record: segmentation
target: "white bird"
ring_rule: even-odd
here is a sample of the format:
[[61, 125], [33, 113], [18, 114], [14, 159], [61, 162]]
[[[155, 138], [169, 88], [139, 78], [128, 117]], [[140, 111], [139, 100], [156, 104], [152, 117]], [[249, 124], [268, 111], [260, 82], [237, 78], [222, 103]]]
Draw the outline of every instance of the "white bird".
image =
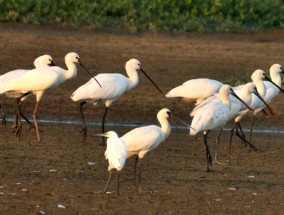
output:
[[207, 168], [208, 172], [212, 167], [212, 159], [209, 147], [207, 141], [207, 136], [210, 130], [224, 127], [229, 119], [230, 110], [231, 102], [229, 94], [231, 94], [244, 103], [234, 92], [230, 85], [225, 84], [220, 88], [219, 93], [222, 102], [208, 99], [203, 102], [198, 106], [194, 108], [190, 115], [194, 117], [192, 121], [190, 130], [189, 135], [193, 136], [200, 132], [203, 132], [204, 138], [204, 143], [206, 148]]
[[[171, 131], [171, 127], [168, 121], [168, 118], [173, 118], [179, 120], [178, 118], [174, 117], [170, 110], [166, 108], [162, 108], [157, 114], [157, 118], [161, 126], [152, 125], [140, 127], [134, 129], [124, 134], [121, 138], [126, 144], [127, 154], [127, 158], [132, 156], [136, 156], [135, 164], [134, 169], [134, 189], [136, 189], [136, 179], [137, 167], [139, 172], [138, 177], [139, 191], [141, 191], [141, 164], [142, 160], [145, 156], [148, 153], [157, 147], [169, 136]], [[139, 167], [136, 166], [139, 159]]]
[[[139, 61], [135, 59], [130, 59], [132, 60], [127, 61], [125, 66], [126, 72], [129, 78], [121, 74], [117, 73], [101, 73], [94, 77], [100, 82], [103, 87], [101, 88], [94, 84], [94, 80], [92, 79], [88, 82], [80, 87], [71, 95], [71, 99], [75, 102], [80, 101], [80, 111], [84, 127], [81, 131], [82, 132], [84, 141], [86, 140], [87, 132], [87, 128], [83, 112], [83, 107], [87, 102], [96, 105], [100, 100], [104, 101], [105, 105], [105, 109], [104, 114], [102, 120], [102, 134], [105, 130], [104, 128], [105, 120], [108, 109], [114, 101], [115, 101], [125, 93], [138, 85], [139, 79], [138, 75], [138, 71], [140, 71], [152, 82], [159, 92], [163, 93], [160, 89], [143, 70]], [[103, 145], [104, 143], [104, 137], [103, 139]]]
[[196, 105], [200, 104], [201, 101], [217, 93], [223, 84], [220, 82], [215, 80], [204, 78], [200, 78], [196, 79], [188, 80], [181, 85], [174, 88], [168, 92], [165, 96], [168, 98], [181, 98], [185, 100], [186, 101], [190, 102], [194, 101]]
[[[231, 130], [231, 134], [229, 144], [229, 148], [227, 153], [230, 154], [232, 138], [233, 135], [236, 128], [236, 134], [242, 141], [251, 146], [251, 148], [255, 151], [260, 151], [260, 150], [247, 140], [244, 135], [241, 127], [239, 121], [243, 116], [244, 112], [248, 112], [247, 107], [242, 104], [238, 108], [237, 105], [234, 105], [234, 109], [233, 107], [230, 112], [229, 120], [234, 119], [235, 122]], [[260, 99], [260, 100], [269, 110], [270, 108], [258, 92], [256, 87], [254, 83], [253, 82], [249, 82], [239, 89], [234, 91], [245, 103], [250, 105], [251, 107], [253, 94]]]
[[89, 72], [80, 61], [79, 55], [73, 52], [69, 52], [65, 57], [65, 62], [68, 70], [63, 69], [57, 66], [40, 68], [31, 70], [20, 75], [16, 77], [11, 81], [3, 86], [0, 90], [0, 94], [7, 93], [16, 93], [21, 95], [17, 99], [18, 124], [18, 130], [21, 131], [21, 125], [20, 114], [21, 116], [20, 103], [21, 99], [32, 93], [36, 95], [36, 103], [35, 108], [33, 113], [33, 117], [36, 129], [37, 137], [37, 142], [39, 143], [41, 142], [37, 120], [37, 111], [39, 103], [45, 90], [53, 88], [59, 85], [69, 79], [74, 78], [77, 74], [77, 68], [75, 63], [78, 63], [92, 76]]
[[[1, 85], [0, 89], [3, 88], [12, 81], [14, 81], [15, 77], [17, 77], [21, 76], [29, 71], [30, 70], [24, 69], [17, 69], [19, 70], [14, 70], [6, 73], [0, 76], [0, 81]], [[55, 66], [53, 59], [50, 55], [43, 55], [36, 58], [33, 63], [34, 63], [35, 68], [42, 68], [50, 66]], [[5, 115], [1, 105], [0, 106], [0, 107], [2, 115], [2, 124], [6, 124]], [[6, 93], [6, 96], [9, 97], [16, 97], [20, 96], [20, 92], [15, 95], [11, 95], [8, 93]], [[21, 113], [22, 114], [21, 116], [34, 128], [35, 128], [33, 124]], [[16, 116], [14, 124], [14, 126], [12, 127], [16, 128], [17, 126], [17, 122], [18, 120]], [[21, 101], [23, 101], [29, 96], [22, 98]]]
[[[228, 120], [229, 121], [234, 118], [238, 116], [239, 113], [243, 110], [248, 109], [248, 107], [244, 104], [251, 104], [252, 96], [251, 94], [253, 93], [258, 96], [262, 100], [263, 100], [258, 93], [254, 84], [254, 83], [250, 82], [246, 84], [240, 89], [233, 92], [244, 102], [242, 102], [234, 96], [229, 95], [229, 98], [231, 102], [229, 111]], [[222, 101], [219, 93], [217, 93], [205, 100], [200, 103], [199, 108], [209, 103], [223, 102]], [[248, 141], [242, 136], [240, 134], [237, 128], [236, 133], [236, 135], [252, 148], [254, 151], [258, 151], [258, 148], [254, 145]], [[217, 160], [217, 154], [220, 137], [223, 127], [221, 127], [217, 137], [216, 140], [216, 150], [215, 154], [214, 163], [220, 164]], [[236, 127], [238, 128], [236, 123], [231, 130], [230, 144], [231, 146], [232, 136]], [[197, 107], [195, 111], [199, 109]], [[194, 111], [192, 114], [194, 115]]]
[[109, 131], [106, 133], [102, 134], [98, 134], [95, 136], [100, 136], [107, 137], [107, 146], [106, 150], [104, 154], [106, 159], [108, 160], [109, 166], [108, 165], [109, 177], [107, 183], [103, 192], [106, 193], [107, 188], [111, 178], [111, 171], [116, 168], [118, 174], [117, 181], [117, 193], [119, 196], [119, 185], [120, 187], [119, 180], [120, 172], [123, 168], [125, 164], [127, 156], [126, 145], [122, 138], [119, 138], [117, 133], [113, 131]]
[[[273, 82], [267, 75], [263, 70], [259, 69], [256, 69], [251, 76], [251, 78], [256, 87], [259, 94], [261, 98], [263, 98], [265, 103], [265, 97], [267, 92], [266, 87], [266, 83], [268, 87], [270, 84], [277, 87], [278, 89], [283, 90]], [[252, 94], [252, 98], [250, 106], [254, 109], [255, 109], [260, 105], [266, 104], [261, 101], [256, 95]], [[242, 118], [250, 111], [248, 110], [244, 110], [235, 118], [235, 122], [236, 122], [238, 127], [237, 128], [238, 130], [239, 128], [242, 133], [243, 138], [244, 136], [240, 123], [239, 123]], [[274, 111], [267, 105], [267, 107], [269, 111], [272, 115], [274, 115]], [[239, 85], [241, 86], [234, 87], [234, 90], [242, 89], [241, 88], [245, 85]], [[267, 80], [267, 82], [263, 81], [266, 80]], [[269, 92], [268, 95], [270, 94]]]
[[[263, 98], [266, 103], [269, 104], [279, 93], [279, 91], [284, 92], [284, 91], [281, 87], [281, 82], [282, 82], [281, 78], [280, 73], [284, 73], [284, 71], [281, 65], [279, 64], [273, 64], [270, 68], [270, 73], [271, 81], [264, 81], [265, 89], [266, 87], [266, 92]], [[259, 103], [255, 108], [251, 122], [250, 131], [250, 140], [251, 140], [253, 128], [254, 126], [254, 122], [257, 112], [258, 114], [261, 110], [265, 115], [268, 115], [264, 109], [267, 106], [263, 103]]]

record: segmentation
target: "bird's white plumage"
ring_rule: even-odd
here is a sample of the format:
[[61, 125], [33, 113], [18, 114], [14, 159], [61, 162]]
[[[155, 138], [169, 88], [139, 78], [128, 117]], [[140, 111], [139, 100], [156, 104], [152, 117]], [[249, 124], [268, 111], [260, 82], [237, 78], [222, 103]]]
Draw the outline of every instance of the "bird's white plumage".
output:
[[[264, 83], [266, 90], [265, 96], [263, 97], [264, 101], [268, 104], [278, 95], [280, 90], [274, 85], [272, 83], [268, 81], [264, 81]], [[281, 82], [282, 82], [280, 74], [284, 72], [282, 66], [279, 64], [273, 64], [270, 68], [270, 76], [272, 81], [280, 87], [281, 87]], [[260, 102], [256, 107], [255, 115], [257, 113], [266, 107], [264, 103], [262, 102]]]
[[109, 138], [107, 140], [107, 148], [104, 154], [106, 159], [107, 159], [109, 164], [108, 169], [109, 171], [113, 169], [115, 169], [119, 171], [124, 167], [127, 156], [126, 146], [124, 141], [120, 138], [118, 137], [117, 133], [113, 131], [110, 131], [105, 134], [105, 137]]
[[[259, 69], [256, 69], [251, 76], [253, 83], [257, 89], [257, 90], [262, 98], [264, 98], [266, 94], [266, 88], [263, 80], [265, 77], [265, 73], [263, 70]], [[256, 107], [262, 103], [262, 102], [256, 95], [252, 94], [251, 95], [251, 103], [249, 104], [251, 108], [256, 109]], [[235, 119], [235, 122], [239, 122], [250, 110], [246, 109], [244, 110], [242, 110]], [[242, 86], [241, 87], [236, 88], [240, 90], [246, 85], [240, 85]]]
[[29, 70], [16, 77], [8, 82], [5, 86], [1, 87], [0, 93], [15, 91], [20, 93], [25, 92], [31, 92], [36, 93], [37, 97], [37, 101], [39, 101], [44, 91], [48, 89], [53, 88], [57, 86], [67, 80], [71, 78], [76, 76], [77, 70], [75, 63], [78, 63], [79, 55], [75, 53], [71, 52], [65, 56], [65, 62], [67, 66], [68, 70], [65, 70], [57, 66], [51, 67], [46, 67], [38, 68], [31, 70]]
[[[17, 80], [19, 80], [23, 78], [23, 76], [27, 74], [31, 70], [21, 69], [17, 69], [19, 70], [14, 70], [6, 73], [0, 76], [0, 84], [1, 82], [0, 88], [0, 92], [2, 92], [6, 91], [11, 87], [13, 87], [9, 85], [14, 85]], [[39, 69], [40, 68], [44, 68], [49, 66], [49, 65], [53, 60], [51, 56], [49, 55], [42, 55], [35, 59], [34, 62], [35, 68]], [[7, 96], [16, 97], [17, 97], [22, 93], [24, 93], [28, 91], [24, 90], [23, 91], [19, 93], [15, 92], [15, 94], [9, 94], [8, 92]]]
[[180, 97], [188, 101], [196, 101], [196, 105], [198, 105], [201, 101], [218, 92], [221, 87], [223, 84], [220, 82], [215, 80], [204, 78], [199, 78], [197, 79], [193, 79], [185, 82], [181, 85], [176, 87], [169, 91], [166, 95], [167, 98]]
[[170, 110], [166, 108], [164, 108], [158, 112], [157, 117], [158, 120], [161, 125], [161, 127], [154, 125], [145, 126], [136, 128], [123, 135], [121, 138], [125, 141], [127, 150], [127, 157], [132, 157], [130, 156], [137, 155], [141, 159], [150, 151], [154, 149], [169, 136], [171, 129], [170, 125], [168, 121]]
[[219, 96], [208, 98], [211, 100], [206, 101], [206, 100], [198, 106], [192, 111], [191, 116], [193, 116], [193, 119], [191, 124], [190, 133], [191, 136], [195, 135], [200, 132], [202, 131], [206, 131], [222, 127], [226, 124], [229, 118], [231, 101], [229, 96], [230, 90], [230, 86], [228, 85], [224, 85], [219, 89], [219, 94], [220, 98], [217, 97]]
[[112, 102], [116, 100], [125, 93], [137, 85], [139, 81], [137, 70], [141, 69], [141, 65], [139, 61], [135, 59], [132, 59], [126, 62], [125, 68], [129, 78], [128, 78], [123, 75], [116, 73], [105, 73], [99, 74], [95, 77], [103, 87], [101, 88], [95, 83], [93, 79], [88, 82], [80, 87], [71, 95], [71, 99], [76, 102], [82, 100], [94, 103], [95, 102], [101, 100], [105, 101], [107, 107], [111, 105]]
[[95, 77], [103, 87], [102, 88], [98, 86], [98, 85], [93, 78], [88, 82], [80, 87], [72, 94], [71, 99], [74, 101], [85, 100], [89, 102], [95, 102], [99, 100], [104, 100], [102, 101], [110, 100], [110, 104], [111, 103], [116, 100], [126, 92], [128, 91], [129, 87], [129, 79], [124, 76], [120, 74], [116, 73], [104, 73], [96, 76]]

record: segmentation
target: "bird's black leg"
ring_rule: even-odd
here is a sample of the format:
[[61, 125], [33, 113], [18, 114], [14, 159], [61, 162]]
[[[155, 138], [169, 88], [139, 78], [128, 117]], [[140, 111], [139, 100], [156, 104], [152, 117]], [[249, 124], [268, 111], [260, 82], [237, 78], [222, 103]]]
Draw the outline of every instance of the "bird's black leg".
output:
[[84, 143], [85, 141], [86, 143], [87, 132], [87, 128], [84, 115], [83, 111], [83, 107], [86, 103], [86, 101], [84, 101], [80, 103], [79, 108], [79, 109], [83, 123], [83, 127], [81, 131], [79, 132], [82, 133]]
[[133, 188], [135, 191], [136, 187], [136, 177], [137, 165], [138, 157], [137, 155], [135, 159], [134, 170], [133, 183]]
[[23, 94], [17, 98], [16, 99], [16, 105], [18, 121], [16, 125], [15, 130], [16, 135], [19, 139], [20, 140], [21, 133], [22, 129], [21, 118], [21, 99], [29, 95], [31, 93], [29, 92]]
[[111, 169], [109, 172], [109, 177], [107, 181], [107, 183], [103, 192], [106, 193], [107, 188], [111, 178]]
[[142, 165], [142, 159], [139, 158], [139, 168], [138, 183], [139, 186], [138, 191], [141, 192], [142, 190], [141, 183], [141, 179]]
[[254, 150], [256, 152], [262, 151], [252, 143], [250, 141], [246, 140], [246, 139], [243, 133], [242, 134], [242, 129], [240, 134], [239, 129], [240, 128], [241, 130], [241, 126], [239, 125], [237, 125], [236, 134], [244, 143], [250, 146], [250, 149]]
[[120, 185], [120, 180], [119, 182], [120, 175], [120, 171], [117, 171], [117, 195], [120, 195], [119, 189]]
[[35, 125], [33, 125], [25, 115], [21, 112], [20, 115], [21, 113], [21, 118], [22, 116], [29, 125], [30, 125], [30, 130], [31, 128], [36, 129]]
[[206, 131], [203, 136], [204, 136], [204, 143], [206, 148], [206, 152], [207, 168], [207, 172], [209, 172], [211, 170], [212, 166], [212, 159], [208, 143], [207, 142], [207, 136], [209, 132], [210, 131]]
[[231, 156], [232, 141], [234, 132], [236, 127], [237, 122], [236, 124], [235, 122], [230, 132], [231, 135], [230, 136], [228, 149], [226, 154], [230, 156]]
[[[104, 113], [102, 120], [102, 133], [105, 133], [105, 121], [108, 110], [108, 107], [106, 107]], [[102, 140], [102, 145], [106, 145], [105, 141], [105, 137], [103, 135]]]
[[6, 117], [2, 107], [2, 105], [0, 105], [1, 113], [2, 125], [5, 125], [6, 127]]

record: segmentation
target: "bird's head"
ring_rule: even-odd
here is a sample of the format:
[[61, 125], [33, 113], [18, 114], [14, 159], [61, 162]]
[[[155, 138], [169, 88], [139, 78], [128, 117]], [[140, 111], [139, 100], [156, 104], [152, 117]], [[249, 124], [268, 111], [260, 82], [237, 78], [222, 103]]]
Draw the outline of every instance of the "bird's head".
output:
[[55, 66], [55, 64], [52, 57], [49, 55], [43, 55], [41, 56], [40, 56], [34, 60], [34, 64], [35, 68], [40, 68], [48, 66]]
[[101, 84], [98, 81], [88, 70], [83, 64], [81, 61], [81, 60], [78, 54], [74, 52], [69, 52], [71, 53], [66, 54], [65, 59], [66, 64], [72, 63], [76, 63], [80, 64], [81, 67], [96, 81], [101, 88], [102, 88]]
[[278, 73], [284, 73], [283, 67], [279, 64], [274, 64], [270, 67], [270, 71], [271, 77], [274, 73], [278, 74], [276, 73], [280, 74]]
[[133, 70], [142, 72], [148, 79], [156, 88], [162, 95], [163, 93], [156, 83], [150, 78], [150, 77], [142, 68], [140, 61], [139, 61], [136, 59], [129, 59], [131, 60], [127, 61], [125, 67], [126, 71], [133, 71]]

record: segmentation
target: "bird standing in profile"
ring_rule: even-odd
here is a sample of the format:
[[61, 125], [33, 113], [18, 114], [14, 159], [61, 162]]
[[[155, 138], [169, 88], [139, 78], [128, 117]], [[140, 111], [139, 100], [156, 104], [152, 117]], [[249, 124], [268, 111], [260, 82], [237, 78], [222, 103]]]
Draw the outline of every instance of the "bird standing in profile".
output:
[[[141, 164], [142, 160], [145, 156], [147, 154], [154, 149], [159, 146], [159, 144], [163, 142], [169, 136], [171, 131], [171, 127], [169, 123], [168, 118], [173, 118], [185, 124], [176, 117], [174, 117], [170, 110], [166, 108], [162, 108], [157, 114], [157, 118], [161, 126], [152, 125], [140, 127], [134, 129], [128, 132], [120, 138], [125, 142], [127, 151], [127, 158], [132, 156], [136, 156], [135, 160], [134, 171], [134, 178], [133, 183], [134, 189], [136, 189], [136, 180], [137, 170], [138, 168], [138, 187], [139, 185], [138, 191], [141, 191]], [[137, 167], [138, 159], [139, 161], [139, 166]]]
[[[6, 73], [0, 76], [0, 81], [1, 85], [0, 90], [2, 89], [12, 81], [28, 72], [29, 72], [29, 70], [23, 69], [17, 69], [19, 70], [14, 70]], [[53, 59], [50, 55], [43, 55], [36, 58], [33, 63], [34, 63], [35, 68], [42, 68], [51, 66], [55, 66]], [[18, 116], [17, 113], [14, 119], [14, 124], [12, 127], [17, 136], [20, 138], [19, 132], [20, 132], [18, 125]], [[5, 96], [12, 98], [16, 98], [20, 96], [21, 94], [22, 93], [14, 92], [7, 92], [6, 91]], [[0, 105], [1, 112], [2, 116], [1, 115], [2, 120], [2, 124], [6, 124], [6, 120], [4, 111], [2, 105]], [[35, 127], [21, 111], [21, 117], [23, 117], [28, 124], [33, 128], [35, 128]], [[22, 98], [20, 102], [23, 102], [29, 96], [25, 96], [27, 97]]]
[[104, 154], [106, 159], [108, 160], [109, 166], [108, 165], [109, 177], [107, 183], [103, 192], [106, 193], [112, 174], [111, 174], [113, 169], [117, 169], [117, 192], [118, 196], [120, 194], [119, 190], [120, 184], [119, 182], [120, 172], [123, 168], [124, 167], [127, 156], [126, 145], [124, 141], [120, 138], [118, 136], [116, 132], [112, 131], [108, 131], [107, 133], [102, 134], [98, 134], [95, 136], [102, 136], [107, 138], [107, 146], [106, 150]]
[[36, 129], [37, 138], [37, 142], [41, 144], [41, 140], [37, 120], [37, 114], [39, 102], [41, 99], [46, 89], [47, 90], [56, 87], [67, 80], [74, 78], [77, 74], [77, 68], [75, 63], [79, 63], [92, 77], [92, 75], [85, 67], [81, 62], [79, 55], [73, 52], [69, 52], [65, 57], [65, 62], [68, 70], [63, 69], [57, 66], [40, 68], [30, 70], [21, 75], [16, 77], [3, 87], [2, 86], [0, 90], [0, 94], [5, 93], [12, 93], [21, 94], [17, 98], [17, 103], [18, 125], [19, 134], [20, 136], [22, 126], [21, 123], [21, 113], [20, 104], [22, 99], [27, 96], [31, 94], [36, 94], [36, 103], [35, 108], [33, 113], [33, 117]]
[[[207, 169], [208, 173], [212, 167], [212, 159], [209, 147], [207, 141], [210, 130], [224, 127], [229, 119], [230, 110], [231, 102], [229, 95], [230, 93], [234, 96], [239, 100], [244, 103], [234, 92], [230, 85], [225, 84], [220, 88], [219, 93], [221, 100], [213, 101], [210, 97], [204, 101], [198, 106], [194, 108], [190, 115], [193, 117], [189, 134], [191, 136], [193, 136], [200, 132], [203, 132], [204, 142], [206, 150]], [[244, 105], [251, 109], [247, 104]]]
[[[265, 86], [266, 92], [263, 98], [266, 103], [268, 104], [278, 95], [281, 90], [282, 94], [284, 91], [281, 87], [282, 80], [281, 79], [281, 73], [284, 73], [284, 71], [281, 65], [279, 64], [273, 64], [270, 68], [270, 75], [271, 79], [270, 79], [266, 76], [263, 82]], [[261, 110], [264, 114], [264, 115], [268, 116], [268, 114], [265, 110], [265, 109], [267, 106], [262, 102], [260, 102], [257, 106], [256, 104], [255, 110], [253, 114], [253, 116], [251, 120], [250, 131], [250, 141], [252, 138], [252, 134], [255, 120], [257, 113], [259, 113]]]
[[[142, 68], [141, 64], [137, 59], [132, 59], [127, 61], [125, 66], [126, 72], [129, 77], [123, 75], [118, 73], [104, 73], [98, 74], [95, 78], [99, 81], [102, 86], [102, 88], [95, 84], [93, 78], [88, 82], [80, 87], [71, 95], [71, 99], [76, 102], [80, 100], [80, 112], [84, 127], [81, 131], [83, 135], [83, 140], [86, 141], [87, 131], [87, 127], [84, 116], [83, 111], [83, 107], [87, 102], [96, 105], [98, 101], [102, 100], [105, 104], [105, 109], [102, 120], [102, 133], [105, 133], [105, 121], [108, 110], [112, 103], [121, 97], [125, 93], [138, 85], [139, 79], [138, 75], [138, 71], [141, 71], [151, 82], [157, 89], [161, 94], [162, 92], [156, 84], [145, 72]], [[105, 141], [103, 136], [102, 142]]]

